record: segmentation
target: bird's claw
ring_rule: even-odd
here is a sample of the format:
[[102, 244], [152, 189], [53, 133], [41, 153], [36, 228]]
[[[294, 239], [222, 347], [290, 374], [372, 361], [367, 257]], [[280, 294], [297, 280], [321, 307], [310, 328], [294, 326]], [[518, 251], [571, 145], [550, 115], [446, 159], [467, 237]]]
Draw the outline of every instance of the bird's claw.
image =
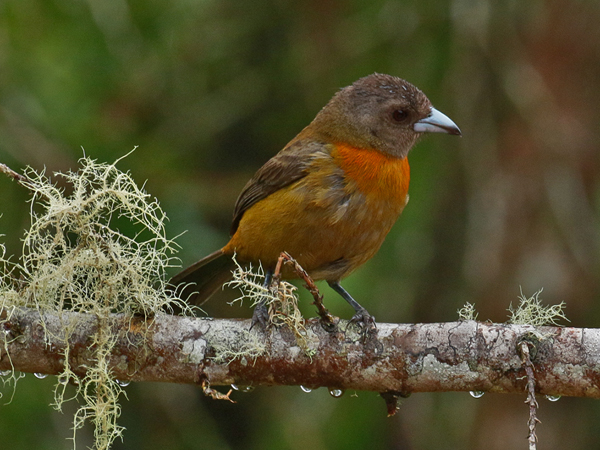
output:
[[350, 321], [352, 323], [354, 323], [361, 327], [363, 333], [365, 337], [372, 336], [376, 334], [377, 330], [375, 319], [365, 308], [357, 311]]
[[256, 325], [258, 324], [261, 328], [266, 329], [268, 325], [269, 321], [269, 315], [267, 306], [263, 303], [259, 303], [255, 308], [253, 314], [250, 330]]

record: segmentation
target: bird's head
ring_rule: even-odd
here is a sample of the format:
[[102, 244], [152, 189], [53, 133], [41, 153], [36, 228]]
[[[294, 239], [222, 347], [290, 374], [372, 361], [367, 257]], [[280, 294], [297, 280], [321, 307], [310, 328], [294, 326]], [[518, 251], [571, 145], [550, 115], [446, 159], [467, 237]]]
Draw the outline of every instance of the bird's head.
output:
[[321, 133], [325, 133], [333, 141], [343, 142], [361, 148], [373, 148], [403, 159], [424, 132], [440, 132], [461, 135], [460, 129], [450, 118], [434, 108], [425, 94], [411, 83], [397, 77], [376, 73], [360, 79], [351, 85], [340, 90], [321, 111], [312, 123]]

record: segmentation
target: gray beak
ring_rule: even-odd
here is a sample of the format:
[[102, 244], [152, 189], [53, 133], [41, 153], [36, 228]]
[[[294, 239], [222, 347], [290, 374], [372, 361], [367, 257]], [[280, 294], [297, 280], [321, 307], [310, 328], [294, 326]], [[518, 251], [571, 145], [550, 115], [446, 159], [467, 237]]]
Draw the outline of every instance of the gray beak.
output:
[[423, 119], [416, 122], [413, 127], [415, 132], [439, 132], [462, 136], [461, 132], [457, 125], [446, 115], [432, 107], [429, 115]]

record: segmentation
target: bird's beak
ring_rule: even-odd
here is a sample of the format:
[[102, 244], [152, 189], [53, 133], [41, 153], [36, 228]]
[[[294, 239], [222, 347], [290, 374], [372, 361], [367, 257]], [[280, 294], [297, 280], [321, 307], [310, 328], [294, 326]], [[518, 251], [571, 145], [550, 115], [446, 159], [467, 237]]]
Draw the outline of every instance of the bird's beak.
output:
[[413, 127], [415, 132], [439, 132], [462, 136], [461, 132], [457, 125], [447, 116], [438, 110], [432, 107], [429, 115], [423, 119], [416, 122]]

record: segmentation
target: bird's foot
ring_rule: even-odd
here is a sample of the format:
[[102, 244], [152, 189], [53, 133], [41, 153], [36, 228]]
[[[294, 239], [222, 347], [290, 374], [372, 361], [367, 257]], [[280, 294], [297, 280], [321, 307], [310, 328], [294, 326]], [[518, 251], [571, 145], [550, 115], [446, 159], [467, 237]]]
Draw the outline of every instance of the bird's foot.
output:
[[269, 317], [268, 308], [265, 303], [259, 303], [255, 308], [253, 314], [250, 330], [256, 325], [258, 324], [262, 329], [266, 329], [268, 325], [269, 321]]
[[362, 308], [357, 311], [350, 321], [351, 323], [355, 323], [361, 327], [363, 334], [365, 338], [374, 336], [377, 332], [377, 329], [375, 319], [366, 309]]
[[329, 318], [325, 319], [321, 317], [319, 321], [323, 329], [329, 333], [337, 332], [338, 330], [338, 326], [339, 318], [331, 316], [330, 320]]

